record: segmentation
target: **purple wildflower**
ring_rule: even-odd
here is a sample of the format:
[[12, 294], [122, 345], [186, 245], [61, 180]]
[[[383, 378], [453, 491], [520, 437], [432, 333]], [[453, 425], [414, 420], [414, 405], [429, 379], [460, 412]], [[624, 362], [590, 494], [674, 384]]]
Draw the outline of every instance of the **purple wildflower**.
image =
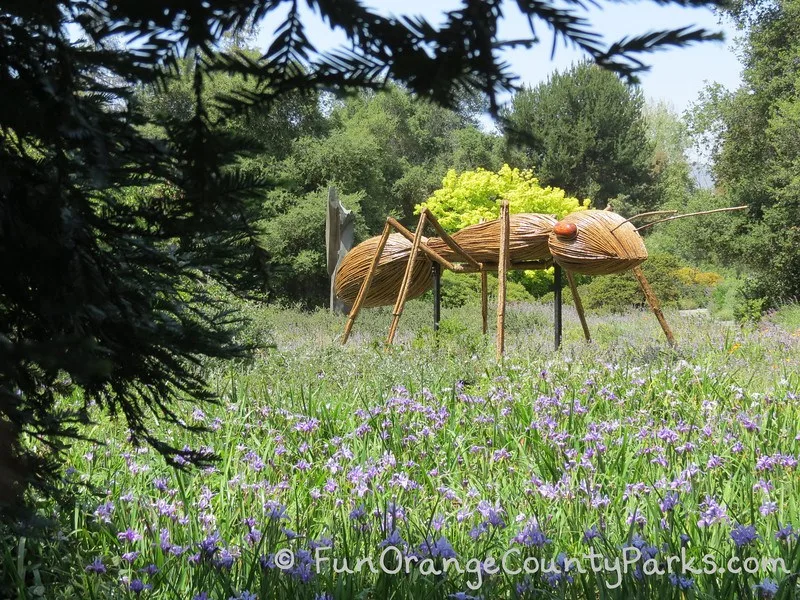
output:
[[152, 586], [149, 584], [145, 584], [139, 579], [133, 579], [128, 586], [131, 591], [138, 595], [143, 591], [152, 589]]
[[788, 541], [792, 537], [796, 535], [791, 524], [788, 524], [776, 531], [775, 536], [776, 540], [781, 541]]
[[423, 556], [429, 556], [435, 558], [439, 557], [444, 558], [455, 558], [456, 554], [448, 540], [443, 535], [436, 540], [434, 542], [429, 536], [419, 548], [420, 552]]
[[142, 536], [137, 532], [129, 528], [128, 527], [125, 531], [117, 533], [117, 538], [121, 541], [131, 543], [142, 539]]
[[379, 543], [379, 547], [381, 548], [393, 546], [399, 548], [405, 548], [407, 544], [400, 535], [397, 529], [394, 529], [391, 534]]
[[434, 530], [438, 532], [443, 528], [445, 521], [445, 515], [436, 515], [432, 520], [431, 525]]
[[765, 500], [759, 508], [759, 511], [762, 516], [767, 516], [773, 514], [778, 511], [778, 506], [776, 502], [770, 501]]
[[779, 589], [779, 586], [777, 582], [769, 578], [765, 578], [762, 582], [754, 586], [754, 590], [757, 594], [758, 598], [762, 598], [768, 600], [770, 600], [776, 596]]
[[679, 497], [678, 493], [674, 492], [668, 492], [663, 499], [660, 504], [661, 511], [666, 513], [671, 511], [678, 505], [679, 501]]
[[244, 536], [246, 541], [252, 546], [257, 545], [260, 541], [262, 537], [262, 532], [253, 526], [248, 533]]
[[623, 547], [633, 547], [639, 550], [644, 561], [655, 558], [658, 553], [658, 549], [654, 546], [649, 545], [645, 539], [638, 534], [634, 534], [629, 542], [625, 543]]
[[593, 526], [585, 531], [583, 537], [583, 541], [589, 545], [593, 540], [601, 537], [601, 535], [597, 527], [598, 526]]
[[489, 530], [488, 522], [481, 522], [476, 526], [471, 529], [469, 533], [470, 537], [474, 540], [478, 539]]
[[641, 527], [647, 526], [647, 519], [637, 506], [627, 517], [626, 522], [630, 525], [635, 524]]
[[325, 536], [323, 536], [316, 540], [309, 540], [308, 545], [310, 550], [315, 550], [318, 548], [333, 548], [334, 543], [332, 538]]
[[687, 590], [691, 589], [694, 585], [694, 581], [691, 577], [687, 576], [679, 575], [673, 573], [669, 575], [669, 580], [672, 585], [682, 590]]
[[739, 548], [746, 546], [758, 540], [760, 536], [758, 535], [754, 526], [737, 525], [732, 529], [730, 534], [736, 546]]
[[554, 561], [551, 560], [544, 578], [551, 587], [556, 587], [563, 582], [569, 583], [573, 583], [573, 576], [568, 575], [566, 567], [567, 555], [561, 551]]
[[700, 506], [701, 513], [698, 523], [698, 527], [708, 527], [715, 524], [729, 521], [726, 508], [717, 503], [711, 496], [706, 496], [705, 500]]
[[99, 521], [106, 523], [111, 523], [111, 515], [113, 514], [115, 507], [113, 502], [109, 501], [98, 506], [95, 510], [93, 514], [95, 518]]
[[218, 543], [220, 540], [220, 536], [219, 532], [215, 532], [209, 536], [198, 544], [201, 554], [208, 557], [212, 556], [216, 553], [219, 548]]
[[96, 557], [93, 561], [85, 567], [85, 571], [90, 573], [99, 574], [104, 574], [107, 570], [100, 557]]
[[757, 483], [753, 485], [753, 491], [760, 491], [766, 494], [773, 490], [773, 485], [769, 480], [760, 479]]
[[166, 500], [162, 498], [158, 498], [153, 505], [156, 509], [159, 515], [168, 517], [173, 520], [173, 521], [177, 519], [177, 514], [178, 508], [175, 503], [171, 503]]
[[313, 579], [315, 572], [313, 569], [314, 561], [312, 553], [304, 549], [298, 549], [295, 553], [295, 564], [287, 573], [303, 583], [308, 583]]
[[215, 565], [216, 567], [228, 570], [232, 568], [235, 558], [231, 552], [226, 548], [223, 548], [219, 553], [215, 561]]
[[498, 462], [504, 460], [509, 459], [513, 456], [509, 451], [504, 448], [494, 451], [492, 458], [493, 462]]
[[273, 500], [269, 500], [264, 505], [264, 509], [265, 515], [268, 519], [273, 521], [288, 520], [288, 516], [285, 506]]
[[317, 429], [319, 425], [319, 420], [314, 418], [301, 420], [297, 423], [294, 428], [298, 431], [304, 433], [310, 433]]
[[478, 512], [484, 517], [486, 523], [497, 528], [504, 528], [506, 525], [502, 517], [505, 511], [498, 505], [493, 506], [485, 501], [481, 501], [477, 507]]
[[170, 533], [168, 529], [162, 528], [160, 531], [160, 547], [163, 552], [168, 552], [171, 546], [170, 539]]
[[552, 542], [543, 532], [535, 519], [530, 519], [520, 532], [514, 537], [512, 541], [523, 546], [531, 547], [531, 546], [540, 548]]

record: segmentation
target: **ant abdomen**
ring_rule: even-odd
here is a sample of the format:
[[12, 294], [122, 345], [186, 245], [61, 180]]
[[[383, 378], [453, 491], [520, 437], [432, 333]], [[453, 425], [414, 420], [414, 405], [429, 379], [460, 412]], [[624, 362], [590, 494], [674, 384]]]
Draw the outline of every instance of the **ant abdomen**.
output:
[[[412, 244], [400, 234], [395, 233], [388, 236], [385, 246], [373, 275], [373, 279], [363, 303], [363, 307], [372, 307], [392, 305], [396, 299], [411, 252]], [[360, 243], [346, 254], [339, 265], [335, 274], [334, 291], [337, 297], [348, 306], [352, 306], [368, 273], [382, 236], [375, 236]], [[432, 286], [431, 275], [432, 262], [424, 253], [420, 252], [416, 255], [415, 265], [409, 282], [408, 299], [415, 298], [423, 294]]]
[[[551, 261], [551, 256], [548, 246], [548, 238], [556, 222], [555, 218], [549, 215], [533, 213], [519, 213], [510, 215], [509, 254], [509, 263], [524, 263], [536, 261]], [[465, 252], [480, 263], [497, 265], [500, 252], [500, 219], [496, 219], [466, 227], [455, 233], [451, 236]], [[430, 238], [427, 245], [447, 260], [454, 261], [461, 260], [442, 238]]]

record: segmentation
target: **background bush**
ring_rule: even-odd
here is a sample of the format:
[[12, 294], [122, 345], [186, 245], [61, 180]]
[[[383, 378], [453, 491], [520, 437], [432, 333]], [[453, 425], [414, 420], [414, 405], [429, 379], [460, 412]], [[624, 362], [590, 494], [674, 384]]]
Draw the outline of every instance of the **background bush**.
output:
[[[460, 274], [444, 271], [442, 275], [442, 283], [441, 290], [442, 306], [449, 308], [457, 308], [470, 305], [480, 306], [481, 292], [480, 275], [476, 273]], [[531, 301], [532, 297], [522, 284], [508, 280], [506, 296], [508, 302], [516, 302]], [[497, 276], [489, 273], [488, 280], [488, 294], [493, 302], [496, 298], [498, 283]], [[428, 292], [422, 297], [426, 300], [432, 300], [432, 292]]]

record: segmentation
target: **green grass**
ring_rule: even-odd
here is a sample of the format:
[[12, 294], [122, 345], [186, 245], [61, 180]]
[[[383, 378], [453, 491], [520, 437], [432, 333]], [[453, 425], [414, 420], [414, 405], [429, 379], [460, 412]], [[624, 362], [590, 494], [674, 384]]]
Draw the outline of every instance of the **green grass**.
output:
[[[273, 342], [248, 363], [206, 366], [221, 401], [218, 406], [179, 406], [186, 423], [210, 428], [199, 435], [154, 421], [151, 428], [178, 446], [215, 452], [219, 459], [211, 469], [175, 471], [150, 449], [132, 447], [123, 426], [100, 415], [89, 433], [106, 445], [75, 444], [64, 463], [65, 484], [75, 492], [74, 504], [58, 509], [45, 541], [9, 539], [2, 556], [5, 576], [16, 581], [17, 598], [209, 598], [226, 600], [248, 592], [260, 598], [704, 598], [773, 597], [767, 576], [780, 585], [778, 596], [793, 597], [797, 583], [788, 573], [800, 571], [797, 537], [775, 538], [788, 523], [800, 527], [800, 479], [798, 475], [800, 404], [800, 341], [791, 322], [777, 316], [758, 327], [742, 328], [667, 311], [680, 346], [669, 350], [653, 315], [643, 312], [589, 318], [595, 341], [586, 345], [572, 309], [566, 309], [564, 343], [559, 353], [552, 350], [551, 306], [517, 305], [508, 313], [507, 358], [500, 364], [494, 358], [494, 338], [481, 336], [479, 308], [445, 310], [441, 334], [433, 337], [429, 305], [412, 301], [403, 317], [396, 347], [385, 351], [382, 342], [391, 318], [389, 310], [364, 311], [347, 346], [337, 344], [344, 319], [324, 312], [303, 313], [266, 307], [250, 309], [255, 321], [243, 336]], [[451, 547], [468, 572], [437, 575], [418, 568], [406, 574], [314, 572], [314, 566], [285, 572], [273, 566], [274, 554], [285, 547], [295, 552], [297, 565], [319, 544], [332, 546], [325, 556], [340, 559], [378, 558], [394, 528], [406, 553], [433, 556], [427, 566], [441, 567]], [[480, 590], [467, 587], [478, 580], [476, 561], [515, 549], [508, 567], [587, 553], [586, 531], [597, 531], [593, 549], [613, 562], [630, 545], [656, 558], [622, 575], [587, 572], [483, 575]], [[707, 553], [720, 565], [750, 557], [782, 558], [786, 572], [691, 574], [681, 581], [648, 571], [682, 552], [699, 563]], [[738, 526], [754, 526], [759, 537], [739, 548], [731, 537]], [[699, 524], [715, 504], [725, 514], [709, 526]], [[98, 557], [106, 573], [85, 570]], [[151, 587], [138, 593], [129, 587], [134, 580]], [[117, 537], [130, 527], [131, 542]]]
[[770, 320], [778, 324], [784, 328], [796, 334], [800, 331], [800, 304], [788, 304], [783, 306], [770, 315]]

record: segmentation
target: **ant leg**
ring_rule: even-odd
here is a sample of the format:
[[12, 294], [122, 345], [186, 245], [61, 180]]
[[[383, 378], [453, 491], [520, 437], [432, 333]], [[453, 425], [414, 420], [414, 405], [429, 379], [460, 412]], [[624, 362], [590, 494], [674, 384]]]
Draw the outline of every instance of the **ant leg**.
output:
[[507, 272], [509, 265], [509, 248], [510, 226], [509, 209], [507, 201], [504, 201], [501, 206], [500, 223], [500, 243], [498, 269], [498, 298], [497, 321], [497, 334], [496, 349], [497, 359], [500, 360], [504, 352], [504, 324], [506, 301], [506, 286]]
[[633, 272], [637, 279], [651, 308], [659, 322], [664, 333], [670, 345], [675, 347], [676, 343], [673, 334], [665, 319], [657, 299], [644, 274], [639, 266], [633, 267]]
[[394, 338], [399, 320], [402, 314], [408, 293], [408, 289], [412, 273], [415, 266], [416, 257], [422, 240], [424, 227], [427, 215], [423, 212], [420, 217], [417, 228], [413, 240], [410, 254], [403, 279], [401, 285], [400, 290], [393, 312], [393, 318], [387, 339], [386, 344], [390, 345]]
[[378, 264], [391, 230], [391, 226], [388, 220], [387, 220], [380, 239], [374, 256], [372, 262], [354, 303], [350, 311], [341, 343], [344, 345], [347, 341], [350, 335], [355, 320], [360, 310], [361, 306], [366, 298]]
[[[459, 265], [455, 265], [445, 259], [438, 253], [429, 247], [425, 242], [421, 242], [419, 247], [433, 262], [437, 262], [443, 267], [454, 272], [462, 272], [465, 270]], [[387, 221], [397, 232], [408, 240], [413, 245], [416, 234], [411, 232], [407, 229], [395, 219], [390, 217]], [[426, 215], [426, 222], [429, 218]]]
[[572, 272], [565, 270], [570, 288], [582, 327], [587, 342], [591, 341], [589, 329], [585, 318], [584, 309], [575, 282], [574, 277]]
[[480, 274], [481, 278], [481, 299], [482, 321], [482, 334], [487, 335], [488, 325], [488, 278], [486, 270], [481, 270]]
[[[387, 344], [392, 342], [401, 313], [402, 314], [412, 271], [412, 266], [418, 250], [422, 250], [433, 261], [445, 268], [454, 272], [463, 272], [464, 268], [460, 265], [455, 265], [448, 261], [422, 241], [422, 234], [426, 221], [430, 220], [435, 227], [446, 235], [430, 212], [426, 210], [420, 217], [417, 232], [413, 234], [395, 219], [391, 217], [387, 218], [375, 255], [355, 301], [349, 315], [342, 340], [342, 344], [346, 343], [349, 338], [354, 322], [367, 295], [380, 259], [392, 229], [396, 231], [412, 243], [412, 249], [401, 286], [400, 293], [393, 313], [394, 317]], [[463, 256], [467, 262], [479, 269], [484, 268], [473, 259], [457, 245], [455, 241], [447, 236], [446, 243], [455, 249], [458, 255]]]
[[429, 209], [425, 208], [423, 212], [425, 213], [427, 219], [433, 227], [439, 234], [443, 242], [462, 260], [473, 268], [479, 270], [483, 267], [461, 247], [444, 229], [439, 223], [435, 216], [431, 213]]
[[426, 207], [424, 211], [430, 223], [439, 234], [443, 242], [464, 262], [468, 264], [474, 269], [480, 270], [481, 276], [481, 297], [482, 319], [482, 333], [485, 335], [488, 329], [488, 308], [487, 291], [488, 285], [487, 278], [487, 274], [482, 265], [460, 246], [457, 241], [448, 234], [440, 224], [434, 215]]

